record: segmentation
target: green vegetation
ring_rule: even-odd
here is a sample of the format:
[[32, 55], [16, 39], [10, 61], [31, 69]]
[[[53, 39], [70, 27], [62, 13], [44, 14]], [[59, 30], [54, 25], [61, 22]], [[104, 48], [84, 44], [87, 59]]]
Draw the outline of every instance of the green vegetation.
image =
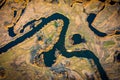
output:
[[52, 38], [50, 37], [44, 42], [47, 44], [51, 44], [52, 40]]
[[60, 24], [55, 21], [54, 24], [55, 27], [57, 28], [59, 25]]
[[106, 41], [102, 44], [106, 47], [111, 46], [111, 45], [115, 45], [115, 42], [113, 41]]

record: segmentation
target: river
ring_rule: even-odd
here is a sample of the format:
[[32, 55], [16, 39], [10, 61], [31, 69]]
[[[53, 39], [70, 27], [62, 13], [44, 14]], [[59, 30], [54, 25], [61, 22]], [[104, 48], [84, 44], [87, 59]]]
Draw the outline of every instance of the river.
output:
[[[35, 27], [33, 27], [33, 29], [22, 36], [11, 42], [4, 46], [5, 47], [0, 48], [0, 53], [5, 52], [9, 49], [22, 42], [26, 39], [31, 37], [43, 27], [48, 23], [53, 20], [62, 19], [64, 21], [64, 25], [61, 32], [60, 37], [58, 41], [54, 46], [53, 49], [47, 52], [43, 52], [42, 54], [44, 55], [44, 59], [45, 65], [49, 67], [53, 64], [55, 59], [56, 59], [55, 56], [55, 50], [58, 49], [61, 53], [62, 55], [68, 58], [75, 56], [79, 58], [80, 57], [88, 58], [89, 59], [93, 59], [97, 67], [99, 72], [102, 79], [103, 80], [108, 80], [108, 78], [105, 71], [104, 70], [100, 63], [98, 58], [96, 57], [92, 51], [88, 50], [81, 51], [67, 52], [64, 45], [65, 43], [64, 44], [65, 40], [65, 36], [69, 25], [69, 19], [63, 15], [59, 13], [56, 13], [52, 15], [47, 18], [42, 18], [42, 22], [38, 25]], [[12, 28], [11, 30], [13, 30]]]

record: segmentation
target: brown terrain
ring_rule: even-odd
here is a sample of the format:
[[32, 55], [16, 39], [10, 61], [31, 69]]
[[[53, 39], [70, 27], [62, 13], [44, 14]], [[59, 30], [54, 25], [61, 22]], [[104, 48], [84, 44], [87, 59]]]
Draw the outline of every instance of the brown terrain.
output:
[[[120, 80], [120, 22], [120, 0], [0, 0], [0, 80]], [[47, 22], [48, 18], [52, 15], [58, 13], [63, 16], [69, 20], [68, 28], [65, 34], [61, 40], [61, 35], [64, 34], [64, 25], [68, 22], [61, 19], [57, 19]], [[42, 28], [40, 29], [33, 35], [22, 40], [21, 36], [22, 37], [30, 32], [40, 26], [41, 24]], [[74, 44], [75, 40], [71, 39], [75, 34], [79, 34], [81, 39], [81, 40], [78, 44]], [[16, 43], [18, 44], [14, 45], [15, 41]], [[61, 17], [60, 15], [56, 17]], [[18, 40], [22, 42], [17, 42]], [[10, 48], [7, 46], [12, 46]], [[64, 39], [65, 36], [65, 41]]]

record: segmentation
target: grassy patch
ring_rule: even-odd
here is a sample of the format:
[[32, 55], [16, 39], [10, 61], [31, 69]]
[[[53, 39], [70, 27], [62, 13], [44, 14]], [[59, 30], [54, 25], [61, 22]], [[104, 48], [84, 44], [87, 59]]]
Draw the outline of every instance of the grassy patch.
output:
[[115, 42], [113, 41], [106, 41], [102, 44], [106, 47], [111, 46], [111, 45], [115, 45]]
[[55, 20], [54, 25], [56, 27], [56, 29], [59, 25]]

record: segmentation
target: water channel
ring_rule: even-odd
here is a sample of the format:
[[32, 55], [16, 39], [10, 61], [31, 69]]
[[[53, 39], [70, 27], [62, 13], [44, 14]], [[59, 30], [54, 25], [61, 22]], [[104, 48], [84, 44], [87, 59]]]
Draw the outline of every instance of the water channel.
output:
[[[60, 37], [58, 41], [54, 46], [53, 49], [47, 52], [43, 52], [42, 54], [44, 54], [44, 59], [45, 65], [49, 67], [53, 64], [55, 59], [56, 59], [55, 56], [55, 50], [58, 49], [61, 53], [62, 55], [68, 58], [70, 58], [74, 56], [79, 57], [77, 58], [82, 57], [90, 59], [93, 59], [97, 67], [99, 72], [102, 79], [103, 80], [108, 80], [108, 78], [105, 71], [104, 70], [100, 63], [98, 58], [95, 56], [93, 52], [89, 50], [81, 51], [67, 52], [64, 45], [65, 43], [64, 44], [65, 40], [65, 36], [69, 25], [69, 19], [63, 15], [59, 13], [56, 13], [52, 15], [47, 18], [42, 18], [42, 22], [38, 25], [35, 27], [33, 27], [33, 29], [22, 36], [11, 42], [1, 48], [0, 49], [0, 53], [5, 52], [9, 49], [22, 42], [26, 39], [31, 37], [43, 27], [48, 23], [53, 20], [62, 19], [64, 21], [64, 25], [61, 32]], [[26, 23], [25, 25], [27, 25]], [[14, 29], [10, 29], [12, 30]], [[14, 31], [10, 31], [12, 32]]]

